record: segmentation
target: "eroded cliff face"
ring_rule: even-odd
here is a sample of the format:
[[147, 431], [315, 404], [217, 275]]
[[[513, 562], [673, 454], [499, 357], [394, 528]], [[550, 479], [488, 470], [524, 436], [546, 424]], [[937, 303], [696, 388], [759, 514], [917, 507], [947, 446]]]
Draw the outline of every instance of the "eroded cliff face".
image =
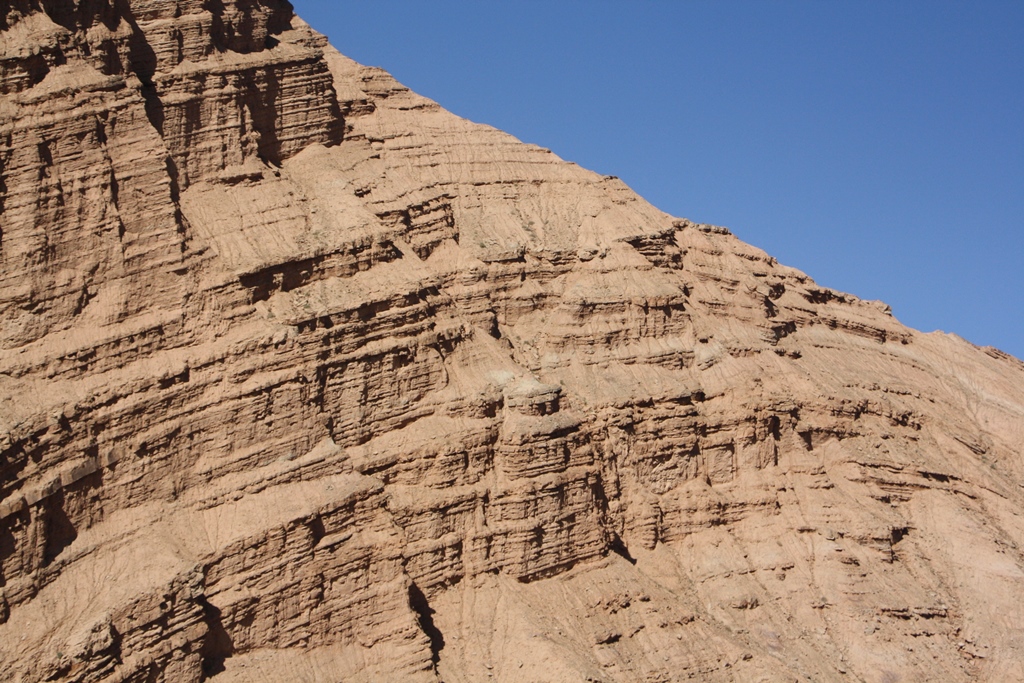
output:
[[673, 680], [1021, 680], [1024, 646], [1024, 363], [993, 350], [902, 327], [882, 304], [831, 291], [717, 228], [664, 215], [612, 177], [601, 177], [491, 128], [463, 121], [375, 70], [341, 57], [281, 3], [268, 0], [24, 0], [4, 3], [0, 48], [0, 675], [9, 681]]

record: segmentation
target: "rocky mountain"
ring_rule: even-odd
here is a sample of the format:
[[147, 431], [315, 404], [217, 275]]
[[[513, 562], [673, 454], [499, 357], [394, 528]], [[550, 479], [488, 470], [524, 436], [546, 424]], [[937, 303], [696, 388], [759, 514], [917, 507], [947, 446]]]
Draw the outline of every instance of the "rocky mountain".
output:
[[280, 0], [5, 0], [0, 10], [0, 679], [11, 681], [829, 681], [1024, 681], [1024, 363], [997, 351], [903, 327], [883, 305], [824, 288], [719, 228], [665, 215], [613, 177], [596, 175], [494, 129], [462, 120], [375, 70], [336, 53]]

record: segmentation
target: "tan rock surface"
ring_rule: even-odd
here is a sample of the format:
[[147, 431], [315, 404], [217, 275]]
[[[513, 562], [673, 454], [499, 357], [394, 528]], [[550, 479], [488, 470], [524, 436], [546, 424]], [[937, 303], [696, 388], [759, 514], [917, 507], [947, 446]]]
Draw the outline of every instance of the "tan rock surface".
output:
[[1024, 681], [1024, 364], [995, 350], [904, 328], [882, 304], [828, 290], [719, 228], [665, 216], [614, 178], [598, 176], [499, 131], [459, 119], [376, 70], [347, 60], [275, 0], [14, 1], [0, 15], [0, 677], [12, 681], [793, 681]]

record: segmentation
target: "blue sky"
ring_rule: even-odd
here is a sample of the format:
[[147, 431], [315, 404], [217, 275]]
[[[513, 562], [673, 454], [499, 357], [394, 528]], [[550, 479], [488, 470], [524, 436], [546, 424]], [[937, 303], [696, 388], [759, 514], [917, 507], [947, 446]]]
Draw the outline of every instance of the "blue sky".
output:
[[462, 0], [343, 2], [336, 0], [293, 0], [297, 11], [345, 54], [363, 63], [384, 67], [405, 84], [463, 117], [495, 126], [600, 173], [617, 175], [659, 208], [675, 215], [722, 225], [824, 285], [891, 304], [899, 320], [922, 331], [941, 329], [1024, 358], [1024, 2], [882, 2], [522, 0]]

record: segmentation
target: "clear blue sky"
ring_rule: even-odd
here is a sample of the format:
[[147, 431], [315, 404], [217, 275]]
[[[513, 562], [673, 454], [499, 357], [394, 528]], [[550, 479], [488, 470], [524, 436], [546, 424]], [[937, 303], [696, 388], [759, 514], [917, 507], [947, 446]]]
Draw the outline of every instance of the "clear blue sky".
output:
[[1024, 356], [1024, 2], [870, 2], [559, 0], [375, 0], [368, 2], [293, 0], [297, 11], [345, 54], [363, 63], [384, 67], [405, 84], [461, 116], [496, 126], [600, 173], [617, 175], [658, 207], [675, 215], [722, 225], [824, 285], [890, 303], [901, 322], [925, 331], [941, 329]]

